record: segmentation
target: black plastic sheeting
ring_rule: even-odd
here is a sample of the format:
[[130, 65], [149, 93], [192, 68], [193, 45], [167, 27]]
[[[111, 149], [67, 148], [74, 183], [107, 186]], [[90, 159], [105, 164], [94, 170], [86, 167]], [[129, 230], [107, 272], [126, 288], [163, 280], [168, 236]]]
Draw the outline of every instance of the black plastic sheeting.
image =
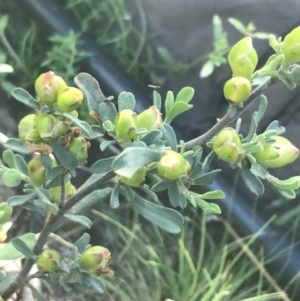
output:
[[[93, 55], [84, 62], [84, 68], [98, 80], [104, 90], [113, 95], [117, 95], [123, 91], [129, 91], [133, 93], [137, 100], [137, 112], [141, 111], [149, 106], [151, 102], [147, 92], [141, 90], [119, 66], [105, 54], [95, 42], [85, 33], [82, 37], [83, 41], [81, 49], [92, 53]], [[284, 287], [300, 270], [300, 253], [299, 249], [295, 247], [291, 248], [292, 243], [283, 230], [271, 225], [266, 228], [259, 239], [260, 243], [264, 245], [265, 255], [274, 255], [275, 259], [269, 267], [271, 271], [280, 271], [282, 267], [285, 267], [281, 274], [280, 283]], [[80, 27], [74, 18], [66, 12], [60, 4], [53, 0], [21, 0], [14, 1], [25, 11], [43, 28], [49, 33], [58, 33], [62, 35], [69, 35], [70, 29], [80, 33]], [[266, 224], [267, 219], [257, 214], [255, 220], [253, 220], [251, 202], [247, 200], [247, 196], [237, 193], [234, 197], [234, 202], [231, 201], [229, 197], [219, 202], [224, 216], [231, 215], [231, 223], [241, 236], [251, 235], [256, 233]], [[217, 177], [211, 189], [219, 189], [223, 190], [226, 196], [230, 196], [231, 186], [230, 188], [228, 181], [221, 177]], [[300, 287], [293, 291], [294, 298], [300, 298]], [[181, 136], [179, 131], [176, 129], [178, 136]]]

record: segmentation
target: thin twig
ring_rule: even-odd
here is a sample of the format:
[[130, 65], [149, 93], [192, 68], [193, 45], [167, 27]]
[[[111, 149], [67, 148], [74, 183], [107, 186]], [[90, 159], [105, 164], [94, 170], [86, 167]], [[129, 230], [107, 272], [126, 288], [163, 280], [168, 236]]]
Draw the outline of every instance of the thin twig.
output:
[[229, 111], [221, 118], [217, 124], [216, 124], [209, 130], [204, 134], [200, 136], [185, 143], [185, 151], [190, 150], [197, 146], [203, 147], [208, 142], [224, 128], [239, 117], [253, 102], [257, 100], [260, 95], [261, 95], [273, 85], [279, 82], [277, 79], [271, 78], [261, 85], [254, 89], [247, 101], [244, 104], [243, 108], [238, 108], [235, 116], [231, 119]]
[[[115, 175], [114, 171], [108, 171], [103, 177], [99, 178], [78, 192], [73, 196], [69, 199], [65, 206], [55, 215], [52, 214], [41, 232], [33, 250], [33, 252], [37, 255], [41, 253], [50, 235], [54, 230], [56, 225], [60, 221], [64, 214], [70, 210], [73, 206], [96, 189], [101, 189], [110, 186]], [[2, 298], [7, 299], [18, 289], [22, 287], [26, 284], [25, 280], [31, 268], [35, 261], [29, 258], [28, 257], [22, 269], [19, 274], [15, 280], [2, 295]]]
[[61, 191], [60, 195], [59, 208], [62, 209], [65, 205], [65, 197], [66, 191], [65, 178], [65, 174], [62, 170], [59, 176]]

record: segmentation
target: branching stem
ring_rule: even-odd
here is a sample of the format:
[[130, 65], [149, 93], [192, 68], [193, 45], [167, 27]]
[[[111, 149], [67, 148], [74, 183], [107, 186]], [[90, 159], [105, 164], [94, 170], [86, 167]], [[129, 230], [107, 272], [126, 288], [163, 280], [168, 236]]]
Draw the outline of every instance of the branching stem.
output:
[[271, 78], [261, 85], [254, 89], [247, 101], [244, 104], [243, 108], [238, 108], [236, 113], [234, 117], [231, 117], [229, 111], [221, 118], [217, 124], [216, 124], [209, 130], [204, 134], [200, 136], [185, 143], [185, 151], [191, 150], [196, 146], [204, 147], [206, 143], [212, 139], [215, 136], [224, 128], [239, 117], [256, 99], [272, 86], [278, 82], [279, 82], [276, 78]]
[[[40, 234], [33, 251], [37, 255], [41, 253], [44, 247], [47, 242], [50, 235], [54, 230], [56, 225], [61, 219], [65, 213], [69, 211], [72, 207], [85, 197], [95, 190], [104, 188], [109, 186], [112, 184], [112, 180], [115, 176], [115, 173], [113, 171], [109, 171], [102, 177], [98, 179], [91, 183], [71, 197], [62, 209], [55, 215], [51, 215]], [[27, 259], [19, 274], [15, 280], [3, 294], [2, 297], [5, 301], [17, 290], [25, 285], [27, 276], [31, 268], [35, 261], [27, 257]]]

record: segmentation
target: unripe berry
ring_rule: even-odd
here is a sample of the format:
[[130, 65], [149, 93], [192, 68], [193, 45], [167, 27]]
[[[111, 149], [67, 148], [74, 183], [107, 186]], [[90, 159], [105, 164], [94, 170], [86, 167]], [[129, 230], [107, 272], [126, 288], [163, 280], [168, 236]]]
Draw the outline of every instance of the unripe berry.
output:
[[47, 114], [37, 114], [34, 120], [34, 127], [39, 133], [42, 139], [43, 138], [49, 138], [54, 136], [54, 131], [56, 123], [56, 120], [54, 116]]
[[241, 141], [237, 133], [234, 128], [227, 127], [220, 131], [216, 137], [214, 138], [213, 145], [213, 149], [215, 153], [219, 156], [219, 158], [226, 162], [233, 163], [237, 163], [241, 162], [244, 158], [245, 157], [245, 153], [242, 147]]
[[295, 161], [299, 154], [299, 150], [287, 139], [281, 136], [275, 136], [270, 139], [275, 141], [263, 146], [263, 151], [257, 153], [253, 153], [253, 156], [256, 158], [257, 162], [270, 168], [277, 168], [285, 166]]
[[123, 176], [120, 176], [120, 178], [121, 182], [122, 182], [128, 185], [128, 186], [137, 187], [141, 187], [144, 183], [145, 182], [146, 170], [147, 170], [146, 167], [144, 167], [139, 169], [132, 175], [131, 179]]
[[118, 113], [115, 119], [115, 127], [117, 134], [119, 138], [126, 141], [130, 140], [135, 139], [136, 135], [137, 123], [137, 116], [135, 112], [131, 110], [127, 109], [125, 109]]
[[3, 202], [1, 203], [0, 204], [0, 225], [2, 225], [6, 223], [10, 218], [12, 214], [13, 210], [12, 207], [7, 204], [7, 202]]
[[40, 186], [44, 184], [46, 181], [46, 171], [44, 167], [41, 162], [41, 157], [42, 156], [38, 155], [34, 157], [33, 157], [29, 163], [28, 164], [28, 170], [30, 179], [31, 179], [36, 186]]
[[175, 180], [179, 178], [180, 176], [189, 175], [191, 172], [191, 166], [189, 162], [183, 157], [183, 155], [172, 150], [168, 150], [163, 153], [157, 167], [159, 175], [163, 177], [164, 178], [171, 180]]
[[35, 83], [35, 90], [38, 96], [43, 103], [48, 106], [51, 107], [55, 104], [57, 96], [59, 90], [66, 87], [67, 86], [65, 82], [61, 77], [54, 74], [54, 72], [50, 71], [40, 75], [36, 80]]
[[156, 106], [151, 106], [150, 108], [142, 112], [138, 115], [137, 116], [137, 127], [138, 129], [142, 128], [146, 128], [149, 132], [150, 131], [157, 129], [160, 130], [162, 127], [162, 119], [160, 111], [158, 110]]
[[59, 253], [55, 250], [49, 249], [45, 249], [38, 257], [36, 264], [37, 264], [37, 267], [40, 272], [54, 272], [60, 269], [60, 262], [61, 258]]
[[[53, 187], [49, 189], [50, 194], [51, 192], [52, 197], [50, 201], [53, 203], [58, 203], [60, 202], [61, 194], [61, 186], [56, 186], [58, 187]], [[74, 186], [72, 185], [70, 181], [69, 181], [65, 183], [65, 200], [67, 200], [72, 196], [75, 194], [76, 190]]]
[[84, 163], [87, 160], [88, 156], [88, 149], [90, 146], [90, 144], [84, 137], [80, 136], [78, 137], [73, 137], [71, 141], [69, 146], [69, 150], [78, 160], [80, 164]]
[[258, 62], [258, 56], [256, 51], [253, 47], [252, 43], [252, 39], [249, 37], [247, 37], [242, 39], [233, 46], [228, 55], [228, 60], [234, 76], [241, 76], [250, 79], [255, 69]]
[[251, 93], [252, 88], [251, 83], [249, 80], [243, 77], [233, 77], [226, 82], [224, 86], [223, 91], [225, 97], [228, 102], [233, 105], [237, 105], [247, 100]]
[[109, 250], [101, 246], [93, 246], [86, 250], [82, 255], [80, 259], [80, 267], [83, 269], [96, 276], [99, 276], [103, 274], [108, 274], [110, 270], [109, 266], [110, 264], [110, 256], [111, 254]]
[[295, 63], [300, 61], [300, 26], [298, 26], [298, 27], [294, 29], [288, 34], [286, 36], [283, 43], [283, 48], [282, 48], [285, 58], [285, 63], [288, 65]]
[[67, 88], [60, 89], [57, 96], [57, 108], [60, 110], [64, 112], [71, 112], [79, 108], [84, 98], [83, 92], [77, 88], [73, 87], [65, 87]]
[[18, 125], [18, 131], [20, 140], [24, 142], [27, 140], [27, 141], [36, 142], [41, 141], [41, 138], [39, 133], [34, 127], [34, 120], [36, 115], [34, 114], [28, 114], [30, 115], [26, 115], [23, 119], [22, 118]]

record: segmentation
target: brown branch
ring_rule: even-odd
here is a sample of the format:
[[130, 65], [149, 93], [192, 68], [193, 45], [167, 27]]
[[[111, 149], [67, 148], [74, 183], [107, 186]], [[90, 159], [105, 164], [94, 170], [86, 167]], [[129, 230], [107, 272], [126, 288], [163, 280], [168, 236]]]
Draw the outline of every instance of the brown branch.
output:
[[[65, 206], [55, 215], [51, 214], [42, 231], [41, 232], [33, 250], [33, 252], [37, 255], [41, 253], [44, 247], [47, 242], [50, 235], [54, 230], [57, 224], [61, 219], [65, 213], [66, 213], [77, 203], [92, 192], [97, 189], [101, 189], [109, 186], [112, 184], [112, 180], [115, 176], [115, 173], [113, 171], [109, 171], [102, 177], [96, 180], [81, 190], [80, 190], [66, 202]], [[34, 262], [34, 261], [28, 257], [22, 269], [19, 274], [15, 280], [2, 295], [2, 299], [6, 300], [17, 290], [22, 287], [26, 284], [26, 278]]]
[[204, 147], [206, 144], [208, 142], [215, 136], [224, 128], [239, 117], [251, 104], [257, 100], [260, 95], [261, 95], [273, 85], [279, 82], [276, 78], [271, 78], [264, 83], [253, 90], [249, 98], [244, 104], [243, 108], [237, 108], [237, 112], [233, 118], [230, 117], [229, 111], [221, 118], [217, 124], [216, 124], [209, 130], [204, 134], [200, 136], [185, 143], [185, 151], [191, 150], [196, 146]]

